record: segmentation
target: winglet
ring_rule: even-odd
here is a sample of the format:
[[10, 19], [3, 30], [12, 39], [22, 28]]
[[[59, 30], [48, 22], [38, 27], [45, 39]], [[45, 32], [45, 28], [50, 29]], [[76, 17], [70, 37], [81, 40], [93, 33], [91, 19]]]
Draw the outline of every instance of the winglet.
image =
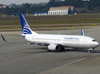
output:
[[4, 42], [5, 41], [6, 41], [3, 35], [1, 33], [1, 36]]
[[84, 36], [84, 32], [82, 28], [81, 31], [81, 35]]

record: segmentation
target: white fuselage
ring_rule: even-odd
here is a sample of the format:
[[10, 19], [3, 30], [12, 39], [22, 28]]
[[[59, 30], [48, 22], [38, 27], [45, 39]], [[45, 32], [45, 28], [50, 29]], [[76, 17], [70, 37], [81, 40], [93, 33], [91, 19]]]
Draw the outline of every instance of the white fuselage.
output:
[[29, 41], [29, 42], [36, 43], [49, 44], [47, 45], [54, 44], [59, 44], [64, 46], [65, 47], [78, 48], [94, 48], [98, 46], [99, 44], [96, 40], [90, 37], [85, 36], [71, 35], [58, 35], [44, 34], [38, 34], [34, 35], [30, 34], [31, 35], [27, 35], [26, 34], [25, 39]]
[[[81, 30], [81, 36], [75, 35], [59, 35], [45, 34], [39, 34], [34, 31], [32, 31], [25, 18], [22, 13], [20, 13], [20, 17], [22, 29], [23, 34], [21, 35], [25, 37], [25, 39], [29, 41], [29, 44], [34, 44], [34, 43], [38, 45], [47, 45], [48, 46], [48, 50], [53, 51], [64, 51], [65, 49], [65, 47], [76, 48], [86, 48], [90, 50], [88, 51], [90, 51], [97, 47], [98, 45], [99, 47], [99, 43], [94, 39], [90, 37], [84, 36], [84, 33], [82, 29]], [[4, 41], [5, 41], [4, 37], [1, 35]]]

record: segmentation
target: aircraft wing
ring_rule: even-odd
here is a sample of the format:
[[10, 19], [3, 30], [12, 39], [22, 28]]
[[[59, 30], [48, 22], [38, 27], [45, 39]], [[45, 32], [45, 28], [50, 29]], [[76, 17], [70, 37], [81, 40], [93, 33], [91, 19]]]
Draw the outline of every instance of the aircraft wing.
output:
[[27, 42], [23, 41], [25, 42], [17, 41], [7, 41], [1, 33], [2, 40], [5, 42], [10, 43], [29, 43]]
[[7, 41], [3, 35], [1, 34], [2, 39], [4, 42], [11, 43], [25, 43], [30, 45], [34, 44], [44, 46], [48, 46], [50, 44], [44, 43], [38, 43], [30, 42], [22, 41], [24, 42], [20, 41]]

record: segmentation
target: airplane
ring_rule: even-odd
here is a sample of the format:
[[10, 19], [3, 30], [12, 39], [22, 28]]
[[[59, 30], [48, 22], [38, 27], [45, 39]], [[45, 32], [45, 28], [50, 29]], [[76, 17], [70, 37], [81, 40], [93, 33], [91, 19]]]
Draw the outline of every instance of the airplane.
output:
[[[96, 40], [96, 39], [93, 38], [88, 36], [85, 36], [83, 31], [81, 28], [81, 35], [62, 35], [48, 34], [40, 34], [34, 31], [32, 31], [25, 18], [23, 14], [21, 13], [19, 14], [20, 18], [22, 29], [23, 34], [22, 35], [29, 43], [27, 44], [33, 44], [47, 46], [48, 47], [48, 51], [58, 51], [56, 52], [60, 51], [64, 51], [66, 47], [71, 48], [85, 49], [89, 49], [88, 50], [91, 54], [91, 50], [92, 52], [97, 46], [98, 48], [99, 44]], [[2, 38], [4, 40], [2, 41], [9, 42], [7, 41], [6, 40], [2, 34], [1, 35]]]

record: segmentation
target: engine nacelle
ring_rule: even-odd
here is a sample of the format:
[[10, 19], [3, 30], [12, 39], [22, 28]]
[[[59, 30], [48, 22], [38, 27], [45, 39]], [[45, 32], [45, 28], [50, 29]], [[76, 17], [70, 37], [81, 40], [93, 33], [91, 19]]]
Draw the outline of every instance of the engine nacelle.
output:
[[51, 44], [48, 46], [48, 50], [54, 51], [55, 50], [56, 50], [57, 45], [55, 44]]

